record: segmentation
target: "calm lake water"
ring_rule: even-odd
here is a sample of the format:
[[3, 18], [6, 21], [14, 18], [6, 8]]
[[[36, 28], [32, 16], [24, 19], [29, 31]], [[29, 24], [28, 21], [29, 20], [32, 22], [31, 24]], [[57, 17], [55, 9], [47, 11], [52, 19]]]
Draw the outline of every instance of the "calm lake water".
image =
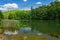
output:
[[[54, 20], [31, 20], [33, 21], [29, 20], [30, 21], [26, 20], [27, 21], [23, 20], [21, 22], [22, 25], [20, 26], [24, 28], [24, 25], [26, 27], [31, 27], [32, 30], [28, 30], [29, 32], [32, 31], [32, 33], [39, 35], [44, 35], [48, 37], [53, 37], [51, 36], [56, 37], [56, 35], [60, 36], [60, 21]], [[29, 29], [30, 28], [28, 28], [28, 29]], [[26, 30], [25, 31], [26, 33]], [[54, 35], [51, 35], [52, 34]]]
[[21, 27], [31, 27], [33, 31], [34, 30], [35, 30], [46, 33], [56, 34], [57, 36], [57, 34], [60, 35], [60, 21], [54, 20], [31, 20], [33, 21], [29, 20], [30, 21], [26, 20], [27, 21], [23, 20], [21, 22]]
[[[47, 33], [55, 34], [58, 35], [56, 34], [60, 35], [60, 21], [56, 20], [4, 20], [3, 23], [2, 27], [3, 26], [7, 27], [5, 26], [10, 27], [10, 26], [13, 27], [14, 26], [20, 28], [25, 28], [24, 30], [28, 30], [31, 31], [32, 29], [32, 31], [36, 30], [40, 32]], [[30, 28], [26, 28], [27, 27], [31, 27]]]

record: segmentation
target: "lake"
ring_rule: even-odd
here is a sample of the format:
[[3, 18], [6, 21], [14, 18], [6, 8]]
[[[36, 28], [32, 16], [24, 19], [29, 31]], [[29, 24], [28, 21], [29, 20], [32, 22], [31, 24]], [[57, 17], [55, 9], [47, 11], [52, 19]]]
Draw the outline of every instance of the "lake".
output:
[[[57, 37], [55, 35], [57, 35], [60, 36], [60, 21], [57, 21], [57, 20], [14, 20], [14, 22], [12, 20], [10, 22], [9, 21], [5, 23], [5, 21], [4, 22], [3, 21], [1, 25], [4, 26], [5, 28], [8, 23], [11, 23], [8, 25], [9, 28], [10, 26], [14, 27], [14, 26], [20, 29], [21, 32], [23, 31], [23, 33], [20, 33], [14, 37], [14, 36], [11, 36], [11, 39], [14, 39], [16, 37], [18, 38], [16, 40], [18, 39], [19, 40], [20, 36], [22, 40], [24, 36], [27, 36], [30, 37], [28, 39], [30, 38], [31, 39], [32, 36], [32, 40], [35, 38], [36, 38], [36, 40], [40, 40], [41, 39], [42, 40], [46, 39], [46, 40], [51, 39], [52, 40], [54, 39], [55, 40], [55, 37]], [[7, 36], [7, 39], [9, 39], [10, 36], [9, 37]], [[53, 34], [53, 36], [51, 34]], [[4, 25], [4, 24], [6, 24]], [[17, 24], [15, 25], [15, 24]], [[9, 25], [11, 25], [9, 26]], [[25, 33], [23, 34], [23, 33]], [[25, 35], [25, 34], [27, 34]], [[12, 23], [11, 22], [12, 22]], [[57, 40], [57, 39], [56, 40]]]
[[36, 30], [44, 33], [48, 33], [56, 35], [60, 35], [60, 21], [56, 20], [4, 20], [2, 21], [0, 26], [2, 26], [6, 28], [7, 26], [8, 28], [6, 29], [11, 29], [8, 27], [13, 27], [14, 30], [15, 28], [18, 29], [22, 28], [23, 26], [23, 28], [27, 27], [31, 27], [32, 32], [34, 30]]
[[60, 35], [60, 21], [56, 20], [23, 20], [19, 22], [21, 23], [20, 26], [23, 27], [31, 27], [33, 32], [34, 29], [35, 30], [37, 30], [41, 32], [46, 33], [57, 35]]

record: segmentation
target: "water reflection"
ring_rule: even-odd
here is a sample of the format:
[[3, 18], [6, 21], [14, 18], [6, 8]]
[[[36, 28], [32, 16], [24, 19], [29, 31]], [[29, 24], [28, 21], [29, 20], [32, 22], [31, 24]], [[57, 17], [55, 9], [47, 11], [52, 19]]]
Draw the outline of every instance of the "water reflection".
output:
[[25, 33], [33, 31], [31, 29], [33, 28], [28, 27], [22, 28], [24, 27], [20, 28], [20, 30], [18, 31]]
[[36, 30], [33, 30], [33, 32], [31, 27], [22, 28], [24, 27], [20, 28], [19, 32], [22, 33], [26, 34], [24, 33], [29, 34], [38, 35], [42, 35], [44, 34]]

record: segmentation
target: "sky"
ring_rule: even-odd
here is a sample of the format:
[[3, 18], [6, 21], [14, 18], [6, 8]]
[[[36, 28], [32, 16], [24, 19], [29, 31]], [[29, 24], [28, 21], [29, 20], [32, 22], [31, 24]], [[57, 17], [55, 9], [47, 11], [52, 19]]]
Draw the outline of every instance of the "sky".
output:
[[13, 9], [26, 10], [30, 10], [31, 6], [35, 7], [33, 8], [39, 7], [39, 6], [48, 4], [54, 1], [55, 0], [0, 0], [0, 10], [9, 10]]

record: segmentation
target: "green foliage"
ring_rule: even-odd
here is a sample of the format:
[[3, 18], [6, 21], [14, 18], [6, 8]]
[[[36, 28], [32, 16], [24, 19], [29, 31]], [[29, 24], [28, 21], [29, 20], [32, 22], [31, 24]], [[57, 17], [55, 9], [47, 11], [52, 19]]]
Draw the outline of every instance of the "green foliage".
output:
[[57, 1], [50, 3], [52, 4], [44, 5], [35, 9], [32, 9], [31, 16], [32, 14], [32, 19], [39, 19], [48, 20], [46, 19], [50, 20], [51, 18], [51, 20], [60, 19], [60, 2], [55, 2]]
[[4, 16], [2, 12], [0, 10], [0, 20], [4, 18]]
[[7, 19], [13, 19], [18, 20], [25, 19], [29, 19], [30, 15], [30, 10], [9, 10], [11, 11], [4, 12], [4, 18]]

